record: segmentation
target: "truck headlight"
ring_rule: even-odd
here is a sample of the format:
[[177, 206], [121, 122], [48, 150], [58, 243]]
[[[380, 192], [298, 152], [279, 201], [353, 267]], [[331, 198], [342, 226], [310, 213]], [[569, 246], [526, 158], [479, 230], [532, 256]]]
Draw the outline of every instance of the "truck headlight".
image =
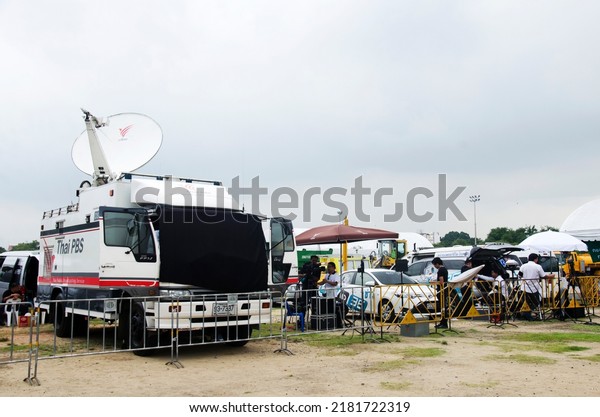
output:
[[163, 297], [179, 298], [180, 297], [187, 297], [191, 296], [191, 292], [189, 290], [179, 289], [170, 289], [168, 290], [160, 290], [160, 296]]

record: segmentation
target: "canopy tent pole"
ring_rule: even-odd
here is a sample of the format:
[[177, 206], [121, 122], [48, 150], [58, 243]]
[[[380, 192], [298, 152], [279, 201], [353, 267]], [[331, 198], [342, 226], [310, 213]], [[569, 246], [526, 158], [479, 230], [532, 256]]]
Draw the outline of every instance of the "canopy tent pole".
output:
[[[348, 244], [347, 240], [342, 242], [340, 256], [341, 254], [340, 270], [340, 274], [345, 270], [347, 269], [347, 259], [348, 255], [347, 252], [348, 248]], [[350, 225], [347, 217], [345, 217], [344, 220], [343, 224], [346, 226]]]

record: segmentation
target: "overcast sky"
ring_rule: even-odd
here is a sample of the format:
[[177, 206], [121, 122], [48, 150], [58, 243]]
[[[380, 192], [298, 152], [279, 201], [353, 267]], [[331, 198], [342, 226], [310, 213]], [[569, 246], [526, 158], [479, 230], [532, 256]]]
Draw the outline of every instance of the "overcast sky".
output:
[[[446, 232], [460, 229], [473, 235], [473, 204], [468, 202], [468, 194], [482, 195], [477, 207], [478, 236], [483, 237], [494, 226], [552, 225], [558, 228], [572, 210], [599, 196], [600, 52], [600, 3], [593, 1], [313, 1], [291, 2], [269, 1], [38, 1], [0, 0], [0, 138], [2, 146], [0, 153], [0, 246], [37, 239], [42, 211], [76, 202], [75, 189], [85, 177], [71, 162], [71, 144], [84, 128], [80, 106], [101, 117], [126, 111], [148, 114], [161, 125], [165, 137], [159, 154], [139, 172], [222, 180], [228, 186], [236, 175], [245, 187], [257, 175], [263, 188], [293, 187], [300, 195], [310, 187], [352, 187], [357, 176], [371, 188], [394, 187], [394, 197], [386, 197], [378, 209], [365, 198], [371, 226], [400, 231]], [[436, 197], [417, 197], [415, 211], [434, 213], [434, 220], [421, 224], [406, 217], [388, 224], [382, 218], [415, 187], [429, 187]], [[448, 194], [461, 185], [467, 188], [455, 202], [467, 220], [461, 222], [449, 211], [447, 221], [439, 221], [437, 175], [446, 173]], [[308, 223], [300, 209], [297, 227], [319, 226], [323, 214], [335, 215], [337, 211], [315, 200]], [[350, 207], [350, 223], [363, 224], [354, 216], [353, 200], [350, 195], [340, 199]], [[268, 199], [262, 199], [261, 211], [269, 213]]]

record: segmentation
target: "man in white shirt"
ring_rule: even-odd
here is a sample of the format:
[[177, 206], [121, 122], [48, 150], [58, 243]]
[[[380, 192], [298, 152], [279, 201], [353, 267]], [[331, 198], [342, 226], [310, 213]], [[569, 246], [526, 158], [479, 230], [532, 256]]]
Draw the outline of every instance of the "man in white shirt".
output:
[[506, 281], [500, 272], [495, 268], [491, 270], [491, 276], [481, 275], [477, 275], [477, 279], [492, 283], [492, 291], [487, 294], [482, 293], [483, 298], [488, 305], [493, 308], [493, 313], [490, 317], [490, 322], [497, 324], [504, 320], [506, 312], [507, 304], [509, 297], [509, 293]]
[[325, 290], [326, 296], [331, 298], [335, 297], [339, 291], [339, 287], [340, 277], [336, 272], [336, 266], [334, 262], [329, 262], [327, 265], [327, 273], [324, 278], [323, 289]]
[[[553, 274], [547, 274], [539, 264], [539, 257], [536, 253], [529, 254], [528, 263], [521, 266], [519, 274], [521, 281], [520, 289], [524, 292], [526, 301], [531, 310], [536, 310], [540, 305], [542, 290], [540, 280], [544, 278], [551, 279], [556, 276]], [[523, 317], [528, 320], [531, 320], [531, 312], [526, 312]]]
[[483, 275], [477, 275], [477, 278], [485, 281], [492, 282], [498, 293], [502, 295], [506, 301], [508, 298], [508, 289], [506, 285], [506, 282], [496, 269], [492, 269], [491, 273], [491, 277]]

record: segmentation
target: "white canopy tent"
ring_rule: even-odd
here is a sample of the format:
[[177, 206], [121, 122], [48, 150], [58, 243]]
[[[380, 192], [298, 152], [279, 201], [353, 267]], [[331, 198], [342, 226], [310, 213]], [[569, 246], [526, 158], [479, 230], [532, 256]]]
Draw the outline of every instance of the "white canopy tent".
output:
[[593, 241], [600, 240], [600, 198], [587, 203], [574, 210], [566, 219], [560, 228], [561, 232], [566, 233], [583, 241]]
[[587, 251], [587, 245], [580, 240], [566, 233], [551, 231], [545, 231], [530, 236], [521, 242], [519, 246], [529, 250], [542, 251], [546, 251], [550, 252], [555, 251], [567, 252], [574, 251]]

